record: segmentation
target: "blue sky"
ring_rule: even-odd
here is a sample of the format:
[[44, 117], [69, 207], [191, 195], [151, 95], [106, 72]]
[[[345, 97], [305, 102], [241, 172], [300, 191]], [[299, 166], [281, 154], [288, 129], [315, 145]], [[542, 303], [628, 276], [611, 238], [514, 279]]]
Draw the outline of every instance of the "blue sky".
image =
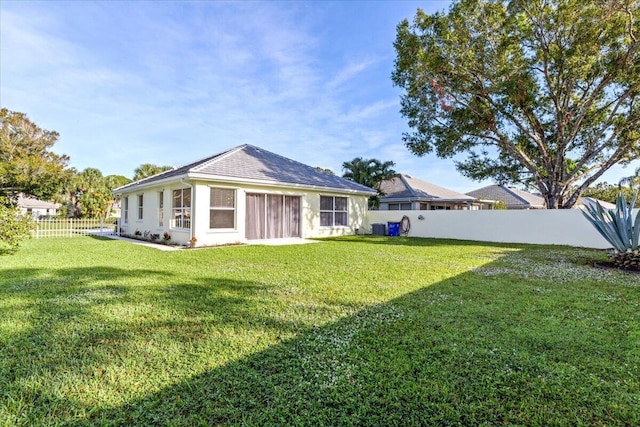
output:
[[[326, 167], [341, 175], [341, 164], [358, 156], [396, 162], [396, 170], [464, 193], [492, 182], [470, 182], [456, 171], [451, 160], [440, 160], [434, 154], [420, 158], [411, 155], [402, 142], [402, 133], [409, 129], [399, 112], [401, 90], [393, 86], [390, 77], [395, 56], [393, 45], [396, 25], [404, 18], [412, 19], [418, 6], [428, 12], [447, 9], [449, 1], [398, 2], [368, 1], [248, 2], [90, 1], [0, 1], [0, 105], [11, 110], [24, 112], [41, 127], [61, 133], [53, 151], [70, 155], [71, 165], [79, 170], [93, 166], [106, 174], [133, 176], [134, 169], [142, 163], [179, 166], [246, 142], [313, 166]], [[611, 183], [632, 173], [635, 165], [607, 173], [603, 179]]]

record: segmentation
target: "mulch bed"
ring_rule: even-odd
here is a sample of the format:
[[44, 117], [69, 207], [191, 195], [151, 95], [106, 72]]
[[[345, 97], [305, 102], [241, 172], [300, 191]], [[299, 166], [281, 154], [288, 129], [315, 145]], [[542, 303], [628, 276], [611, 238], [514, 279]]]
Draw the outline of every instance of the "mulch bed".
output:
[[640, 270], [637, 270], [623, 269], [616, 266], [613, 263], [609, 262], [594, 262], [592, 265], [597, 268], [606, 269], [612, 269], [616, 270], [630, 274], [635, 274], [640, 275]]

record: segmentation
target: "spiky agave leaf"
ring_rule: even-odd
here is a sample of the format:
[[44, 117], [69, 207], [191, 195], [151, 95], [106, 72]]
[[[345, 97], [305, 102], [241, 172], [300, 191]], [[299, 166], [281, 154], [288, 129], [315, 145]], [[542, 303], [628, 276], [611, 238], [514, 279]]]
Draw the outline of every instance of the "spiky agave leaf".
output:
[[622, 252], [628, 249], [637, 249], [640, 238], [640, 214], [636, 215], [635, 222], [633, 218], [633, 209], [638, 196], [637, 192], [628, 207], [626, 199], [622, 193], [619, 193], [616, 203], [616, 209], [605, 209], [596, 200], [596, 206], [586, 206], [581, 210], [583, 214], [596, 229], [613, 247], [617, 251]]
[[582, 209], [582, 213], [603, 237], [617, 250], [620, 250], [625, 246], [615, 231], [615, 227], [612, 226], [611, 217], [608, 215], [605, 219], [605, 214], [607, 214], [600, 204], [596, 202], [596, 207], [586, 206], [586, 210]]

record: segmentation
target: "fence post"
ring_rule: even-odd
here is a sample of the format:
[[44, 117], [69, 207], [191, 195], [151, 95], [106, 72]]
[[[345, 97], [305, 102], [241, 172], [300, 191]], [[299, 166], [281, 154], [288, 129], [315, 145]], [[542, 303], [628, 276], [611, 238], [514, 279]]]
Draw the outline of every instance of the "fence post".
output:
[[104, 232], [103, 228], [104, 226], [104, 222], [102, 218], [100, 220], [100, 236], [105, 235], [103, 234]]
[[73, 219], [71, 218], [69, 218], [69, 237], [73, 237], [72, 236]]

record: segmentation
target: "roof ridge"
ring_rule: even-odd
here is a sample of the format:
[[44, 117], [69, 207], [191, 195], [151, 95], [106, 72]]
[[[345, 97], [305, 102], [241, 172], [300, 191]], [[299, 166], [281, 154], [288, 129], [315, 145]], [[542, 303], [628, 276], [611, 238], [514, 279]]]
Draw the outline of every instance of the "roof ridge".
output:
[[[207, 157], [199, 161], [189, 163], [196, 165], [193, 167], [188, 169], [189, 172], [193, 171], [197, 172], [203, 168], [229, 156], [230, 155], [247, 147], [249, 144], [243, 144]], [[190, 164], [184, 165], [186, 166]]]
[[504, 188], [514, 196], [525, 203], [531, 207], [532, 205], [531, 201], [528, 200], [516, 192], [523, 190], [514, 189], [516, 188], [512, 188], [505, 186], [501, 186]]
[[417, 197], [417, 193], [413, 188], [408, 182], [405, 178], [405, 176], [411, 178], [411, 176], [406, 174], [401, 173], [399, 174], [398, 174], [406, 189], [408, 189], [411, 194], [412, 197]]
[[483, 190], [488, 189], [492, 187], [502, 187], [498, 184], [492, 184], [473, 190], [472, 190], [467, 193], [464, 194], [467, 194], [473, 192], [478, 192]]
[[[322, 169], [318, 169], [314, 167], [293, 159], [284, 156], [256, 146], [249, 144], [245, 144], [246, 149], [247, 148], [252, 148], [258, 151], [265, 152], [282, 159], [288, 162], [293, 162], [301, 165], [307, 168], [313, 169], [318, 171], [319, 172], [324, 173], [328, 173]], [[338, 175], [332, 174], [336, 177]]]

